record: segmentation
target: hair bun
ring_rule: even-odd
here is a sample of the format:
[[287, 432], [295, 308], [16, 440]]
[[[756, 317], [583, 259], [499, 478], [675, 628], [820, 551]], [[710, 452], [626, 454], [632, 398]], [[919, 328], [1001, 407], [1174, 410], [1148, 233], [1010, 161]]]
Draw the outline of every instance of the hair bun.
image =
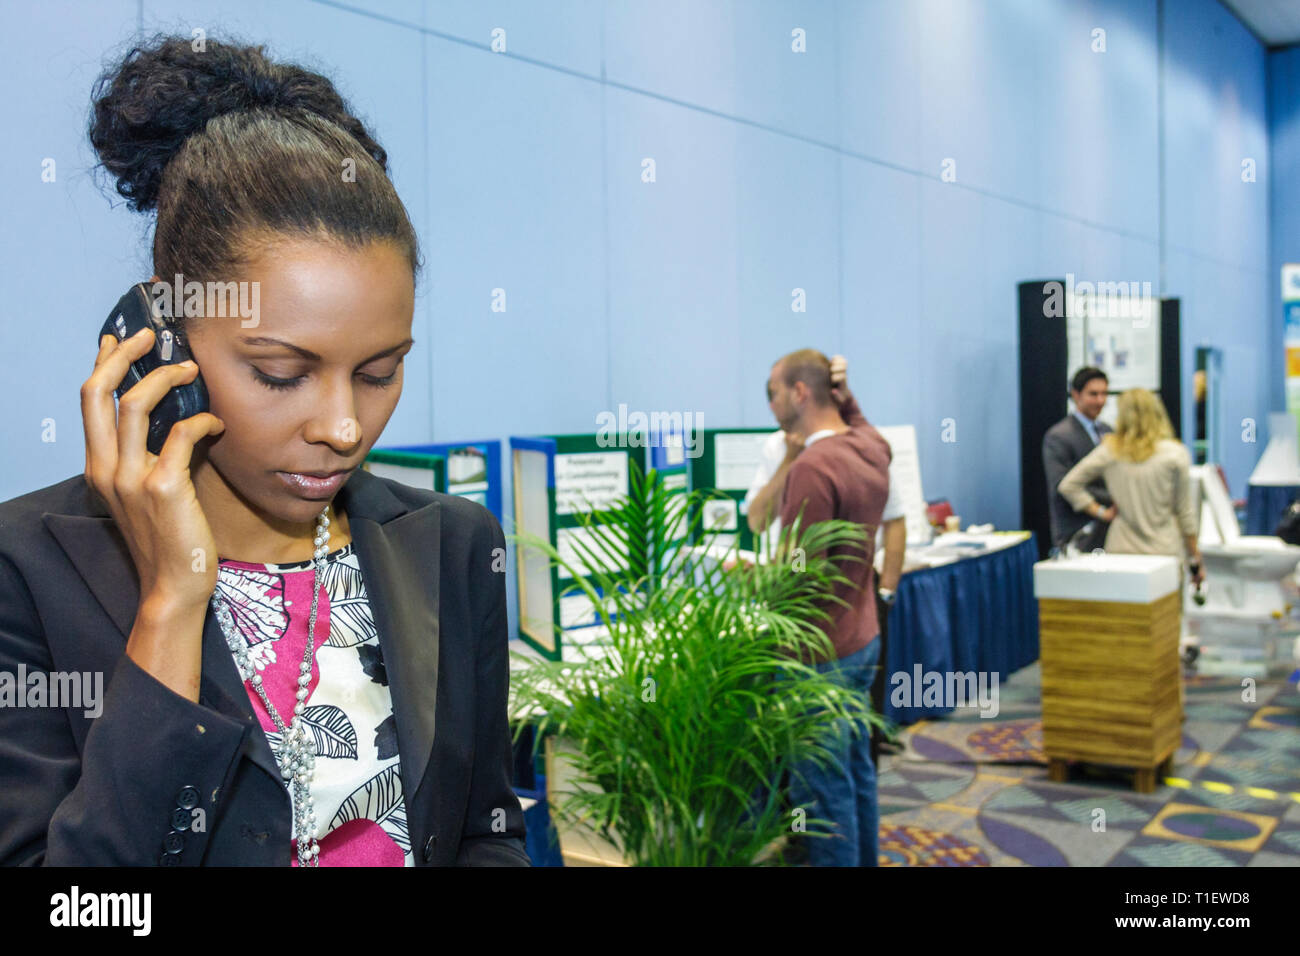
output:
[[329, 120], [351, 134], [382, 168], [387, 169], [386, 153], [369, 135], [327, 78], [295, 65], [276, 63], [267, 58], [262, 47], [233, 45], [207, 38], [200, 50], [186, 37], [159, 37], [146, 44], [136, 46], [99, 78], [94, 88], [89, 137], [105, 169], [117, 179], [117, 189], [131, 208], [143, 211], [155, 208], [165, 166], [188, 138], [218, 116], [243, 111], [308, 111]]

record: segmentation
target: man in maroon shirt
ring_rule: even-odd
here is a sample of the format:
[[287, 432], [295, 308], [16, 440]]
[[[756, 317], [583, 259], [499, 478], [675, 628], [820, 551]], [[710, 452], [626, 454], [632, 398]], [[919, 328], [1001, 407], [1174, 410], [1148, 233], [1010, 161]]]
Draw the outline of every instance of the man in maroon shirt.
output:
[[[830, 621], [824, 625], [837, 657], [814, 664], [820, 671], [833, 674], [868, 698], [880, 648], [872, 559], [875, 531], [880, 525], [888, 494], [890, 451], [887, 441], [864, 418], [846, 384], [832, 391], [830, 361], [819, 351], [807, 349], [785, 355], [772, 368], [768, 383], [769, 406], [783, 431], [805, 435], [804, 448], [790, 466], [782, 498], [781, 523], [788, 529], [798, 516], [802, 526], [837, 518], [862, 524], [868, 533], [865, 548], [852, 550], [853, 559], [839, 562], [840, 571], [850, 580], [835, 591], [847, 604], [829, 604]], [[870, 735], [865, 727], [840, 727], [837, 748], [838, 767], [800, 766], [793, 775], [791, 800], [808, 811], [808, 816], [833, 821], [833, 837], [807, 841], [812, 865], [873, 866], [877, 863], [878, 814], [875, 771], [870, 752]]]

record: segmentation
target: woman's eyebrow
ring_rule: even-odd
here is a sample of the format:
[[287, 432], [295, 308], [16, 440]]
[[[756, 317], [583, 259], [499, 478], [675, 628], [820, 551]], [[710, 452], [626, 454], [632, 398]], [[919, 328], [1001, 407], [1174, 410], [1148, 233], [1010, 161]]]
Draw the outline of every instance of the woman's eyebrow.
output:
[[[264, 336], [241, 336], [240, 340], [247, 345], [263, 345], [280, 346], [292, 350], [308, 360], [320, 361], [321, 357], [317, 353], [282, 340]], [[382, 358], [414, 343], [413, 338], [408, 338], [403, 341], [391, 347], [366, 358], [361, 364], [366, 364], [377, 359]]]

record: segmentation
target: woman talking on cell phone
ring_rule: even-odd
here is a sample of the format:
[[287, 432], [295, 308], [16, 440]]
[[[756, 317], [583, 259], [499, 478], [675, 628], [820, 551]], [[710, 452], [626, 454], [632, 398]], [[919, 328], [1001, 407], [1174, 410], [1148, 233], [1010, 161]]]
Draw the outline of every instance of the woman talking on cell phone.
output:
[[[54, 687], [82, 675], [102, 675], [103, 700], [0, 706], [0, 863], [59, 865], [525, 865], [523, 817], [510, 783], [503, 536], [492, 514], [476, 503], [383, 480], [359, 468], [395, 410], [411, 336], [419, 248], [406, 211], [386, 173], [386, 154], [324, 76], [268, 59], [260, 48], [162, 37], [129, 52], [96, 86], [89, 138], [132, 208], [155, 212], [154, 279], [256, 291], [257, 315], [173, 314], [164, 333], [187, 346], [195, 363], [160, 365], [113, 402], [128, 369], [156, 346], [152, 328], [123, 341], [104, 335], [81, 393], [87, 459], [84, 474], [0, 505], [0, 671]], [[202, 377], [211, 409], [176, 422], [156, 456], [145, 445], [150, 413], [170, 391]]]

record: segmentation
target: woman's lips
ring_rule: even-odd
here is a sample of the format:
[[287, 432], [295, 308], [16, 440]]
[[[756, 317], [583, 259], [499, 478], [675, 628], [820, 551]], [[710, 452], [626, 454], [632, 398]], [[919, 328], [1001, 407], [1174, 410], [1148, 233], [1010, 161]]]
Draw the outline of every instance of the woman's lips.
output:
[[328, 498], [335, 494], [350, 475], [351, 470], [336, 473], [326, 478], [299, 473], [275, 472], [289, 490], [300, 497], [310, 500], [318, 500]]

